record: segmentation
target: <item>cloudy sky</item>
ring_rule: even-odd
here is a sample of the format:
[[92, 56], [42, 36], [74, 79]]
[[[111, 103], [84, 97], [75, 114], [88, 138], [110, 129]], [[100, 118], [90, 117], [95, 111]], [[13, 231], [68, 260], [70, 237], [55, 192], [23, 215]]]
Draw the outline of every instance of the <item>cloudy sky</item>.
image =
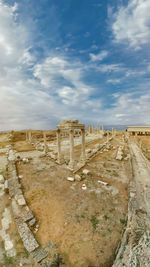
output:
[[53, 129], [61, 119], [77, 119], [81, 122], [101, 125], [138, 124], [150, 124], [150, 4], [150, 0], [120, 0], [116, 1], [106, 0], [18, 0], [0, 0], [0, 130], [29, 128], [38, 129]]

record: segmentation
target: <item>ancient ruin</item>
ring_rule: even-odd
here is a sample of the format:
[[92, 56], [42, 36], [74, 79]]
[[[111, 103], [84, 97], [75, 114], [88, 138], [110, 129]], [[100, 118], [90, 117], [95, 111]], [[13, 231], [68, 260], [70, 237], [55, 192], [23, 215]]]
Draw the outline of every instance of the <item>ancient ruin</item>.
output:
[[57, 126], [57, 143], [58, 159], [58, 163], [60, 163], [62, 162], [61, 151], [61, 131], [63, 132], [67, 132], [69, 133], [70, 147], [70, 155], [69, 168], [73, 170], [74, 168], [74, 134], [77, 129], [81, 131], [82, 141], [81, 155], [80, 159], [84, 164], [85, 160], [85, 126], [84, 124], [80, 124], [79, 125], [78, 120], [65, 120], [61, 121], [60, 125]]
[[[128, 127], [128, 131], [117, 131], [113, 128], [104, 130], [104, 126], [86, 126], [77, 120], [62, 120], [55, 130], [34, 130], [29, 129], [25, 131], [0, 133], [0, 182], [1, 218], [0, 238], [2, 246], [0, 244], [0, 262], [5, 266], [7, 260], [16, 266], [58, 266], [66, 267], [77, 266], [111, 266], [115, 267], [122, 266], [136, 266], [137, 262], [143, 262], [145, 266], [149, 266], [150, 261], [149, 254], [149, 181], [150, 139], [147, 133], [150, 127]], [[138, 134], [133, 135], [134, 129]]]
[[127, 128], [127, 132], [131, 135], [137, 135], [135, 136], [140, 135], [150, 135], [150, 126], [128, 126]]

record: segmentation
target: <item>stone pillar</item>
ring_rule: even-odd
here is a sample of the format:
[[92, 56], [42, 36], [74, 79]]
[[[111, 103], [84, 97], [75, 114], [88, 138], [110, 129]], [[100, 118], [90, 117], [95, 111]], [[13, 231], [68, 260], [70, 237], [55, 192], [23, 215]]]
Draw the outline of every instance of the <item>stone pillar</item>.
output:
[[104, 135], [104, 125], [102, 125], [102, 132]]
[[114, 128], [112, 128], [112, 136], [114, 136]]
[[61, 140], [60, 129], [58, 129], [56, 133], [57, 135], [57, 151], [58, 155], [57, 156], [57, 160], [60, 165], [61, 161]]
[[47, 150], [47, 146], [46, 133], [47, 132], [43, 131], [43, 135], [44, 143], [44, 151], [46, 154]]
[[109, 140], [109, 132], [107, 130], [107, 143]]
[[28, 141], [28, 130], [26, 130], [26, 141]]
[[74, 167], [74, 130], [70, 130], [69, 132], [70, 146], [70, 159], [69, 166], [72, 170]]
[[28, 133], [28, 137], [30, 144], [32, 140], [32, 132], [30, 130]]
[[81, 129], [82, 143], [82, 148], [81, 155], [81, 159], [84, 163], [86, 159], [85, 152], [85, 129]]

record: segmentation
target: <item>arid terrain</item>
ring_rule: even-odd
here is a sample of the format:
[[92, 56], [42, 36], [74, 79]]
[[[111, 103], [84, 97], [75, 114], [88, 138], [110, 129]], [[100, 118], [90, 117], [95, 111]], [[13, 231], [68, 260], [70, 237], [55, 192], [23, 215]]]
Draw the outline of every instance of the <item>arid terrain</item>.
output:
[[[117, 266], [114, 262], [128, 219], [128, 203], [130, 196], [130, 187], [133, 173], [132, 164], [137, 168], [138, 163], [133, 163], [131, 159], [134, 157], [133, 153], [137, 154], [137, 144], [139, 149], [142, 150], [148, 161], [150, 156], [150, 136], [133, 137], [128, 140], [123, 132], [118, 132], [113, 137], [97, 134], [86, 134], [85, 142], [86, 150], [86, 155], [95, 149], [95, 154], [86, 162], [84, 166], [78, 169], [75, 173], [68, 168], [69, 149], [67, 141], [68, 137], [63, 137], [64, 143], [62, 150], [64, 157], [64, 163], [58, 164], [54, 157], [57, 148], [56, 144], [55, 131], [51, 132], [47, 139], [48, 149], [47, 153], [43, 153], [43, 138], [39, 131], [33, 133], [33, 140], [30, 144], [26, 139], [26, 134], [23, 130], [22, 132], [11, 132], [0, 135], [0, 169], [5, 181], [1, 181], [0, 194], [0, 242], [0, 266], [51, 266], [84, 267], [98, 267]], [[28, 226], [41, 248], [48, 248], [48, 252], [45, 258], [36, 263], [32, 253], [29, 253], [24, 246], [18, 231], [17, 218], [26, 210], [32, 211], [37, 221]], [[10, 179], [9, 167], [10, 157], [10, 150], [13, 151], [16, 171], [19, 182], [26, 204], [19, 204], [19, 212], [16, 205], [18, 199], [9, 193], [6, 185], [4, 186], [4, 182]], [[80, 142], [81, 136], [75, 136], [75, 161], [78, 162], [80, 156], [81, 144]], [[120, 148], [122, 153], [121, 159], [117, 159], [117, 154]], [[52, 265], [50, 265], [59, 254], [60, 260]], [[140, 139], [143, 141], [139, 148]], [[142, 204], [139, 204], [142, 211], [143, 209]], [[66, 179], [69, 177], [73, 178], [72, 180]], [[144, 186], [150, 181], [146, 181]]]

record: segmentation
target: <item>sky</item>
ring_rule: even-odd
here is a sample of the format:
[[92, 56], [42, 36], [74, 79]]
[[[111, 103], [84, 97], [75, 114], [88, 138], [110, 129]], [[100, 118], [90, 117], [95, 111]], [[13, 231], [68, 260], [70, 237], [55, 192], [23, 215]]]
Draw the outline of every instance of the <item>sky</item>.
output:
[[28, 128], [37, 129], [54, 129], [59, 122], [64, 119], [77, 119], [82, 123], [96, 125], [125, 125], [150, 124], [150, 0], [120, 0], [116, 1], [108, 0], [14, 0], [0, 0], [0, 130], [19, 130]]

